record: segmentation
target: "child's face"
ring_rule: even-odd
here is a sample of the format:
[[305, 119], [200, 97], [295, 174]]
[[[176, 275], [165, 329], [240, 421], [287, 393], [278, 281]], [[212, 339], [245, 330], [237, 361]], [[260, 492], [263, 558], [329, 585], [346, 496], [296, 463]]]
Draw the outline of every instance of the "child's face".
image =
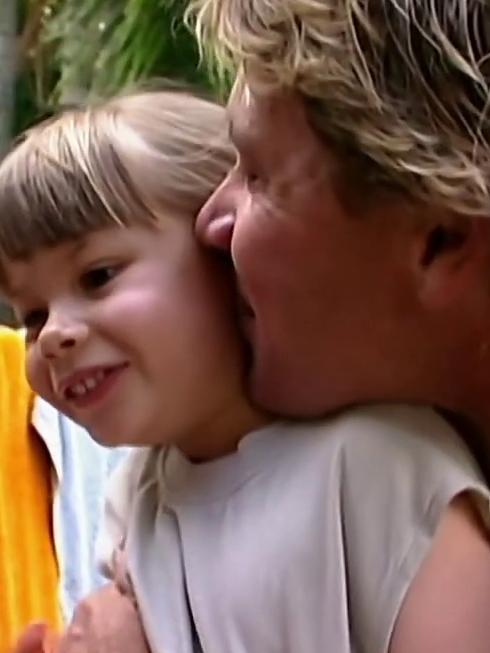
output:
[[241, 436], [260, 421], [244, 397], [242, 389], [243, 367], [242, 351], [230, 313], [230, 290], [216, 264], [201, 251], [194, 240], [191, 219], [170, 217], [157, 227], [115, 227], [94, 232], [82, 239], [40, 250], [28, 260], [7, 263], [6, 269], [10, 298], [27, 331], [27, 371], [29, 380], [35, 391], [90, 431], [94, 438], [105, 444], [178, 444], [190, 457], [213, 457], [232, 449]]

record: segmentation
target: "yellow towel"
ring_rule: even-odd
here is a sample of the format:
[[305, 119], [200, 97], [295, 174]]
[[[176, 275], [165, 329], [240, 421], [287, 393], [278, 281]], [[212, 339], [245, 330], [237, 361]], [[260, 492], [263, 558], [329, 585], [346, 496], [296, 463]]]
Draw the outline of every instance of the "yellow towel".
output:
[[7, 653], [23, 628], [33, 621], [45, 621], [55, 628], [61, 624], [58, 596], [58, 572], [52, 534], [51, 520], [52, 502], [50, 461], [44, 445], [29, 427], [33, 396], [25, 380], [24, 369], [25, 350], [22, 335], [0, 326], [0, 653]]

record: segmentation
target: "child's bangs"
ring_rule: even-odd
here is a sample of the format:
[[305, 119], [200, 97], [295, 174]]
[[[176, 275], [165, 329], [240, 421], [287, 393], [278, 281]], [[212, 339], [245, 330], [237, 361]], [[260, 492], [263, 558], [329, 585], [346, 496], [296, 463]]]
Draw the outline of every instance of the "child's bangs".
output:
[[140, 222], [150, 222], [150, 213], [134, 190], [126, 170], [114, 150], [105, 139], [82, 139], [73, 128], [69, 134], [57, 131], [55, 140], [47, 138], [48, 127], [45, 134], [41, 133], [39, 138], [29, 138], [14, 151], [3, 164], [0, 176], [0, 242], [3, 256], [8, 259], [20, 259], [27, 258], [40, 248], [52, 246], [68, 241], [105, 227]]

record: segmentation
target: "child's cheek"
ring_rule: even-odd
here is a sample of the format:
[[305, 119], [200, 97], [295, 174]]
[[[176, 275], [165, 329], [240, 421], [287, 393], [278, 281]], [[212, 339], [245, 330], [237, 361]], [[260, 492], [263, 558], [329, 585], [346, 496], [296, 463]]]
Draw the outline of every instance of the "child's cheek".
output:
[[53, 398], [54, 393], [49, 372], [49, 367], [45, 359], [40, 354], [38, 344], [30, 344], [28, 348], [26, 360], [26, 374], [29, 384], [34, 391], [41, 396], [49, 401]]

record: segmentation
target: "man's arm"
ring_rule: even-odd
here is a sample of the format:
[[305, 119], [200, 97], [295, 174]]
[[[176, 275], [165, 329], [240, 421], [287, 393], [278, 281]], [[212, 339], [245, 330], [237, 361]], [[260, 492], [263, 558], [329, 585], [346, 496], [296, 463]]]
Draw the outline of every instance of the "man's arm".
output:
[[437, 531], [432, 549], [410, 589], [400, 612], [394, 631], [389, 653], [490, 653], [490, 540], [468, 495], [461, 495], [450, 504]]

